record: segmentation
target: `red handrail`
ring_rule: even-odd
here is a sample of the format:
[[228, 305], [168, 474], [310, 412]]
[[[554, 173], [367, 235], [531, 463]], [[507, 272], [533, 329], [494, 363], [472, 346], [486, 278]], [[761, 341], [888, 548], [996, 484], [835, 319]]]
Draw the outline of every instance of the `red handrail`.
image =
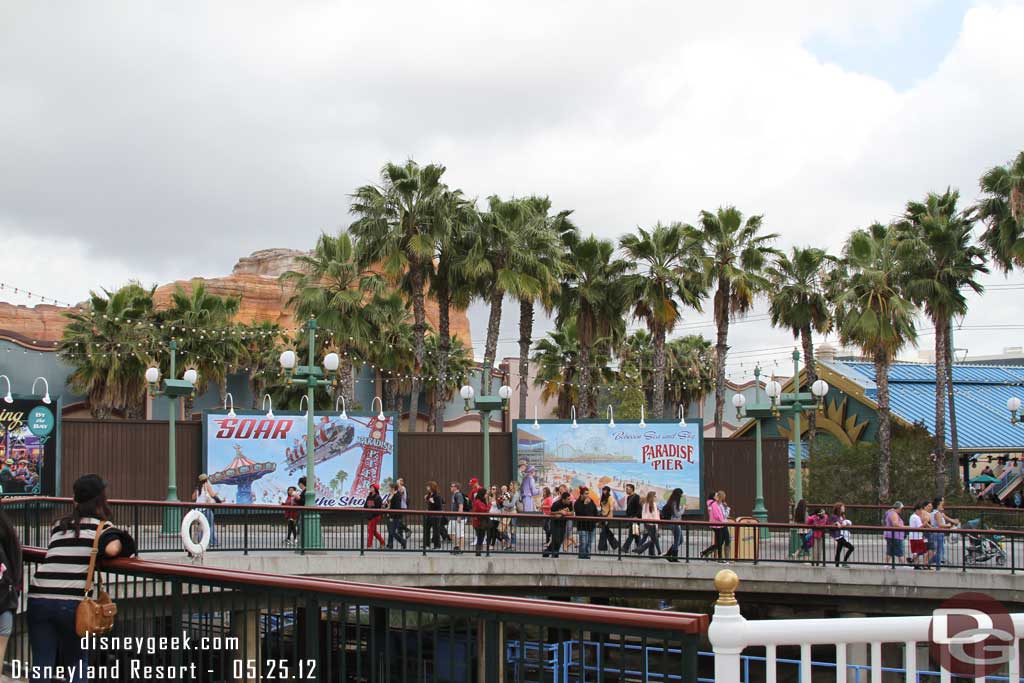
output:
[[[567, 620], [633, 628], [661, 629], [691, 635], [706, 633], [710, 618], [703, 614], [672, 612], [630, 608], [559, 603], [523, 598], [500, 597], [404, 587], [396, 587], [312, 577], [283, 576], [247, 571], [119, 558], [104, 560], [102, 566], [107, 569], [133, 574], [279, 589], [300, 592], [311, 591], [341, 598], [356, 598], [404, 603], [437, 608], [461, 608], [485, 615], [489, 613], [557, 620]], [[42, 548], [24, 547], [23, 557], [39, 562], [47, 552]]]

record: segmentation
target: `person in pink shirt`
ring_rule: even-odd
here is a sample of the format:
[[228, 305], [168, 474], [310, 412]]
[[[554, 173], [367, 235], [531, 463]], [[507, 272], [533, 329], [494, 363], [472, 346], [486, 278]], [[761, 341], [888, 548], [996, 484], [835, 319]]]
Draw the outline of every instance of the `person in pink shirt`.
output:
[[714, 497], [707, 501], [708, 516], [714, 536], [714, 542], [701, 552], [701, 557], [705, 558], [714, 553], [721, 561], [722, 557], [722, 551], [728, 540], [728, 529], [721, 524], [726, 521], [724, 509], [722, 505], [726, 497], [725, 492], [720, 490], [715, 493]]

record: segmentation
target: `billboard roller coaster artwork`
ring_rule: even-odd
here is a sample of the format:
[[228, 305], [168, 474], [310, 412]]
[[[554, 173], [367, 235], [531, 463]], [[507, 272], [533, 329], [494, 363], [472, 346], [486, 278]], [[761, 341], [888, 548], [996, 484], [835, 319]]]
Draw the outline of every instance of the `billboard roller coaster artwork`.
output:
[[700, 514], [704, 505], [703, 474], [703, 425], [701, 420], [646, 422], [620, 422], [612, 426], [607, 421], [580, 421], [576, 423], [554, 420], [515, 420], [514, 457], [523, 495], [534, 499], [538, 509], [543, 487], [554, 489], [564, 484], [576, 494], [580, 486], [586, 485], [595, 499], [603, 486], [609, 486], [616, 501], [616, 509], [623, 509], [626, 484], [633, 484], [641, 496], [653, 490], [660, 506], [675, 488], [683, 489], [687, 513]]
[[[272, 417], [262, 414], [239, 414], [232, 417], [221, 411], [209, 411], [204, 414], [204, 463], [211, 482], [225, 503], [276, 505], [284, 500], [288, 486], [296, 486], [299, 478], [305, 475], [307, 462], [307, 418], [301, 413], [279, 413]], [[363, 505], [371, 484], [383, 485], [394, 476], [396, 446], [393, 414], [387, 414], [382, 421], [376, 415], [358, 416], [327, 413], [315, 416], [314, 451], [317, 506], [358, 507]]]

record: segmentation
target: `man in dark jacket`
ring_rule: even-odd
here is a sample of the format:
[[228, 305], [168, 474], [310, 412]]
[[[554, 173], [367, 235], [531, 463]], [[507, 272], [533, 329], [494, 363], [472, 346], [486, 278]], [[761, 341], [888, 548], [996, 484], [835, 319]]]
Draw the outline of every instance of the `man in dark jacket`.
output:
[[551, 519], [551, 539], [549, 544], [542, 554], [543, 558], [551, 556], [557, 558], [564, 539], [566, 527], [566, 518], [572, 516], [573, 510], [570, 495], [568, 491], [564, 491], [559, 498], [552, 504], [550, 513]]
[[[626, 484], [625, 488], [627, 496], [625, 516], [630, 519], [640, 519], [642, 516], [642, 505], [640, 496], [636, 494], [634, 485], [630, 484]], [[640, 540], [638, 523], [630, 523], [629, 532], [628, 536], [622, 548], [622, 553], [628, 553], [631, 546], [634, 542], [639, 546]]]
[[[575, 524], [578, 534], [579, 544], [578, 559], [589, 559], [594, 529], [596, 522], [590, 519], [578, 519]], [[576, 517], [583, 517], [592, 518], [598, 515], [597, 507], [589, 494], [588, 486], [580, 486], [579, 495], [574, 505], [574, 513]]]

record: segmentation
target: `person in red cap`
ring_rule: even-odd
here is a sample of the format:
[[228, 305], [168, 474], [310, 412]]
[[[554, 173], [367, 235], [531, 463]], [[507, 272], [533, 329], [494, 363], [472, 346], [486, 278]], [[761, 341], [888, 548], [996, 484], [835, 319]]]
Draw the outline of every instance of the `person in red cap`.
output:
[[470, 500], [475, 500], [477, 492], [483, 488], [480, 484], [478, 478], [472, 478], [468, 481], [469, 485], [470, 492], [469, 494]]

